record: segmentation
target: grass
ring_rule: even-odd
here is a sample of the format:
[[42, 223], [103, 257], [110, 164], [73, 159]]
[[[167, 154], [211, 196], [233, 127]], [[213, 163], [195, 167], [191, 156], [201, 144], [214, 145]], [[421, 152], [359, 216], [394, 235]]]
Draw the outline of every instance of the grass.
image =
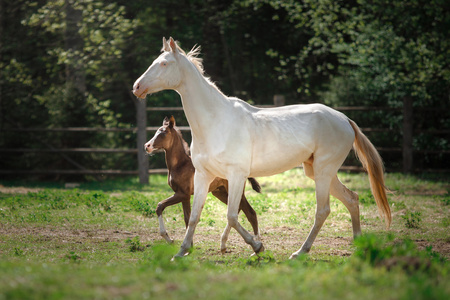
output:
[[[450, 238], [448, 231], [450, 211], [448, 181], [431, 177], [418, 177], [387, 173], [386, 184], [394, 193], [389, 197], [393, 215], [391, 230], [386, 231], [369, 190], [367, 176], [361, 174], [339, 173], [341, 181], [360, 195], [363, 236], [353, 244], [350, 218], [347, 210], [338, 200], [331, 198], [331, 212], [309, 254], [291, 262], [287, 257], [301, 246], [314, 220], [314, 183], [303, 175], [301, 170], [297, 169], [278, 175], [259, 179], [263, 190], [261, 195], [246, 187], [246, 195], [258, 215], [262, 238], [267, 251], [259, 257], [253, 256], [250, 248], [234, 230], [227, 245], [230, 252], [220, 255], [220, 235], [226, 224], [226, 205], [209, 195], [194, 240], [194, 250], [190, 255], [174, 262], [169, 261], [177, 251], [184, 235], [184, 224], [181, 206], [169, 207], [164, 213], [168, 234], [176, 240], [175, 245], [167, 245], [158, 234], [158, 221], [155, 215], [156, 204], [172, 194], [165, 176], [151, 176], [150, 186], [139, 186], [137, 178], [126, 178], [96, 183], [81, 183], [78, 189], [64, 189], [64, 184], [32, 183], [1, 181], [3, 191], [0, 195], [0, 299], [157, 299], [195, 299], [200, 298], [221, 299], [272, 298], [293, 299], [304, 298], [321, 299], [446, 299], [450, 296], [449, 278], [450, 267], [448, 262]], [[248, 222], [242, 214], [239, 221], [249, 230]]]

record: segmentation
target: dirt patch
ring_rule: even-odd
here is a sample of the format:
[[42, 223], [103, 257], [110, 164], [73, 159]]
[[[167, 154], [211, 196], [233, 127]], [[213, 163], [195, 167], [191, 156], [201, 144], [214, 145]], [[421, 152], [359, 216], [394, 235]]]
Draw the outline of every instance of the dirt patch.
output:
[[[90, 243], [123, 242], [127, 239], [138, 235], [143, 243], [152, 243], [163, 240], [156, 227], [149, 230], [130, 231], [107, 229], [96, 229], [82, 230], [82, 229], [34, 227], [20, 228], [0, 226], [0, 235], [17, 237], [22, 236], [34, 236], [40, 241], [48, 241], [57, 240], [64, 243], [75, 243], [73, 244]], [[266, 250], [270, 250], [281, 260], [286, 259], [292, 253], [300, 248], [308, 233], [300, 231], [298, 229], [285, 226], [275, 227], [265, 228], [261, 230], [261, 238]], [[352, 237], [341, 236], [333, 237], [321, 237], [319, 236], [314, 243], [310, 253], [311, 255], [320, 254], [345, 257], [352, 255]], [[198, 227], [194, 239], [194, 245], [207, 245], [207, 247], [202, 247], [206, 255], [220, 254], [220, 241], [221, 231], [218, 227], [212, 229], [204, 227]], [[232, 231], [227, 242], [227, 254], [239, 254], [250, 255], [253, 251], [243, 240], [237, 233]], [[433, 242], [422, 240], [415, 241], [419, 248], [423, 250], [432, 245], [432, 250], [445, 257], [450, 258], [450, 241], [445, 239], [440, 239]], [[176, 246], [180, 244], [184, 237], [185, 232], [183, 228], [179, 228], [173, 232], [169, 232], [171, 238], [175, 239]]]
[[432, 251], [436, 252], [448, 258], [450, 258], [450, 238], [448, 239], [439, 239], [433, 242], [431, 242], [423, 240], [417, 240], [415, 241], [418, 246], [419, 249], [424, 250], [428, 247], [432, 246]]
[[43, 189], [39, 188], [35, 188], [21, 187], [6, 187], [2, 185], [0, 185], [0, 193], [9, 194], [26, 194], [29, 192], [35, 193], [40, 191]]
[[36, 227], [18, 228], [12, 227], [0, 227], [0, 235], [8, 235], [17, 237], [20, 236], [33, 236], [40, 241], [47, 241], [56, 240], [69, 243], [81, 243], [89, 241], [91, 243], [98, 243], [118, 241], [124, 241], [128, 238], [131, 238], [135, 236], [143, 236], [147, 239], [155, 240], [159, 238], [159, 235], [155, 233], [142, 232], [132, 231], [96, 229], [88, 230], [64, 228]]

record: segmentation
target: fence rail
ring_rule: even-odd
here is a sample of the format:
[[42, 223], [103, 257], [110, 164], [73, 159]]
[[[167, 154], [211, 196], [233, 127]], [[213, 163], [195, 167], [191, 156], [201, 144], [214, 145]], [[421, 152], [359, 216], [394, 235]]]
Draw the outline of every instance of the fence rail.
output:
[[[77, 127], [57, 128], [5, 128], [1, 131], [14, 132], [68, 132], [129, 132], [136, 133], [138, 137], [137, 148], [54, 148], [48, 145], [44, 149], [12, 148], [0, 149], [0, 153], [58, 153], [64, 156], [71, 153], [126, 153], [138, 155], [138, 166], [137, 170], [91, 170], [79, 165], [67, 157], [65, 158], [77, 168], [76, 170], [0, 170], [0, 174], [7, 175], [39, 175], [43, 174], [66, 175], [139, 175], [141, 183], [148, 183], [148, 174], [160, 174], [167, 173], [167, 169], [148, 169], [148, 156], [145, 155], [143, 145], [146, 141], [147, 132], [155, 132], [160, 126], [146, 126], [147, 112], [174, 111], [183, 111], [183, 107], [146, 107], [145, 101], [136, 101], [137, 126], [132, 128]], [[418, 171], [413, 168], [413, 153], [428, 154], [450, 154], [450, 150], [413, 150], [412, 137], [418, 133], [441, 134], [450, 134], [450, 130], [421, 130], [413, 131], [412, 120], [412, 106], [409, 99], [405, 99], [403, 108], [350, 106], [335, 107], [335, 109], [343, 112], [354, 111], [396, 111], [402, 113], [404, 118], [402, 131], [403, 137], [403, 143], [398, 147], [377, 147], [378, 152], [393, 153], [401, 153], [403, 158], [403, 171], [407, 172]], [[378, 128], [364, 127], [360, 129], [365, 133], [379, 132], [392, 133], [399, 131], [387, 128]], [[341, 166], [341, 170], [358, 171], [363, 171], [361, 166]], [[275, 96], [274, 101], [278, 105], [283, 105], [283, 97]], [[189, 126], [178, 126], [181, 131], [190, 131]], [[432, 172], [448, 172], [450, 170], [444, 169], [437, 170], [433, 168]], [[273, 107], [277, 105], [262, 105], [258, 107]], [[438, 110], [441, 108], [430, 108], [429, 111]]]

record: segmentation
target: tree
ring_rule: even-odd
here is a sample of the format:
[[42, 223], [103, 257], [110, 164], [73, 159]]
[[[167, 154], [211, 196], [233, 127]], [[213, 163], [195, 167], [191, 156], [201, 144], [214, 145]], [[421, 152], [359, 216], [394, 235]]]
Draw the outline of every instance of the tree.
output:
[[[450, 146], [445, 135], [433, 135], [426, 132], [430, 130], [449, 129], [450, 125], [448, 110], [442, 108], [447, 106], [450, 93], [450, 42], [447, 31], [450, 27], [450, 5], [448, 1], [411, 1], [361, 0], [352, 7], [342, 7], [341, 11], [345, 11], [346, 18], [339, 22], [333, 21], [324, 23], [328, 26], [334, 25], [338, 32], [323, 30], [317, 34], [321, 43], [330, 45], [328, 51], [339, 58], [338, 71], [324, 100], [330, 104], [344, 104], [401, 107], [405, 101], [411, 101], [416, 112], [413, 121], [415, 129], [423, 132], [414, 136], [414, 147], [421, 150], [434, 149], [448, 150]], [[402, 119], [394, 114], [378, 117], [381, 123], [390, 128], [401, 128]], [[441, 159], [432, 154], [424, 154], [421, 158], [416, 157], [418, 162], [430, 166], [438, 163]], [[345, 94], [339, 92], [343, 85], [350, 87]], [[325, 13], [321, 19], [328, 20]]]
[[[24, 42], [20, 39], [15, 40], [12, 27], [7, 28], [9, 40], [12, 44], [11, 49], [3, 49], [2, 62], [6, 67], [1, 70], [7, 81], [1, 85], [11, 89], [11, 98], [17, 100], [2, 104], [2, 109], [10, 111], [8, 115], [10, 126], [17, 127], [54, 127], [97, 127], [111, 127], [122, 126], [121, 117], [127, 102], [123, 101], [111, 101], [117, 90], [123, 95], [124, 79], [128, 76], [123, 71], [122, 58], [137, 22], [124, 18], [125, 8], [112, 3], [106, 4], [102, 1], [90, 0], [81, 1], [69, 0], [56, 0], [35, 3], [28, 1], [14, 5], [7, 5], [6, 9], [15, 12], [11, 18]], [[102, 135], [88, 134], [78, 138], [57, 133], [33, 142], [40, 148], [50, 144], [55, 147], [86, 147], [123, 145], [124, 141], [116, 137]], [[118, 162], [113, 159], [98, 161], [94, 157], [79, 156], [75, 160], [93, 167], [105, 167]], [[50, 160], [43, 159], [38, 165], [57, 165], [66, 164], [65, 160], [56, 160], [53, 156]], [[16, 144], [17, 137], [6, 137], [2, 143]], [[28, 105], [35, 107], [36, 111], [28, 110]], [[130, 113], [134, 118], [134, 109]]]
[[[83, 122], [87, 125], [117, 126], [117, 114], [109, 108], [111, 100], [106, 97], [108, 90], [116, 84], [117, 77], [121, 77], [120, 61], [128, 39], [137, 23], [124, 18], [124, 7], [120, 7], [115, 4], [106, 5], [101, 1], [89, 0], [85, 1], [63, 0], [49, 1], [41, 7], [24, 23], [29, 26], [44, 29], [54, 43], [47, 51], [47, 60], [54, 63], [47, 65], [47, 74], [52, 81], [46, 93], [37, 97], [38, 101], [47, 106], [51, 116], [56, 119], [51, 121], [53, 126], [66, 125], [77, 126], [73, 122]], [[77, 99], [81, 103], [70, 103]], [[91, 116], [97, 113], [101, 118]], [[72, 87], [75, 93], [71, 96]], [[66, 88], [61, 87], [66, 84]]]

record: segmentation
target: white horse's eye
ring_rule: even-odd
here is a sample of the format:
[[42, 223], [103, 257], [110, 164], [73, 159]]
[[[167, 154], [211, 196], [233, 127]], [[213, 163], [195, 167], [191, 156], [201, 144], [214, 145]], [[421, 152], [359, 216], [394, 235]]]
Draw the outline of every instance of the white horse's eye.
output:
[[165, 67], [165, 65], [166, 67], [168, 63], [166, 61], [162, 61], [164, 62], [161, 62], [161, 66]]

